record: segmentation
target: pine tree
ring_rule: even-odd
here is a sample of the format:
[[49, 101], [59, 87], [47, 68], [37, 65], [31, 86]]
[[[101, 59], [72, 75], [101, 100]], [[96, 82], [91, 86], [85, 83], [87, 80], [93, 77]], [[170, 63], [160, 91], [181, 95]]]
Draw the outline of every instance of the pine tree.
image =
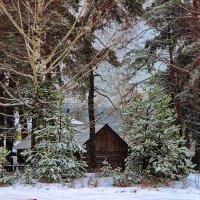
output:
[[130, 149], [129, 154], [126, 160], [126, 171], [133, 177], [135, 181], [142, 181], [144, 178], [151, 177], [158, 179], [160, 181], [181, 179], [183, 177], [188, 175], [191, 171], [193, 167], [191, 160], [191, 154], [185, 146], [185, 141], [178, 136], [179, 127], [175, 125], [175, 114], [174, 110], [169, 107], [170, 106], [171, 98], [158, 88], [152, 88], [147, 91], [146, 97], [134, 99], [130, 105], [129, 111], [127, 113], [130, 117], [132, 121], [132, 127], [130, 131]]
[[[171, 0], [166, 1], [156, 1], [156, 3], [152, 4], [150, 15], [156, 12], [156, 17], [150, 17], [149, 24], [156, 29], [158, 36], [148, 42], [148, 48], [156, 50], [157, 54], [157, 59], [164, 63], [168, 66], [168, 70], [160, 75], [159, 78], [164, 86], [171, 94], [176, 106], [177, 122], [181, 125], [181, 129], [180, 133], [185, 137], [188, 146], [192, 146], [194, 139], [196, 144], [194, 161], [197, 165], [197, 168], [200, 168], [200, 164], [199, 160], [200, 155], [199, 146], [200, 141], [199, 132], [199, 123], [198, 123], [200, 115], [199, 106], [199, 70], [196, 68], [200, 65], [199, 56], [199, 39], [200, 31], [199, 14], [200, 6], [199, 2], [195, 0], [191, 1], [183, 0], [185, 1]], [[166, 60], [166, 48], [169, 54], [168, 58]]]
[[3, 165], [4, 165], [6, 161], [6, 156], [10, 153], [2, 147], [0, 147], [0, 178], [3, 178]]
[[154, 37], [145, 41], [145, 47], [137, 51], [133, 51], [129, 54], [131, 61], [129, 59], [129, 65], [131, 65], [131, 70], [138, 71], [144, 69], [148, 71], [158, 69], [162, 71], [157, 77], [157, 83], [163, 86], [169, 95], [170, 93], [175, 106], [177, 123], [181, 126], [179, 133], [180, 135], [184, 136], [187, 141], [187, 146], [190, 147], [195, 148], [195, 156], [194, 161], [197, 165], [197, 168], [200, 168], [200, 150], [199, 145], [200, 141], [199, 132], [199, 120], [200, 114], [199, 105], [199, 72], [198, 67], [200, 62], [199, 59], [199, 44], [200, 26], [199, 19], [200, 3], [196, 0], [191, 1], [185, 0], [181, 1], [177, 0], [156, 1], [150, 2], [147, 8], [144, 16], [145, 20], [153, 33]]
[[74, 138], [75, 132], [71, 126], [71, 119], [69, 115], [63, 114], [62, 109], [62, 98], [59, 92], [53, 91], [49, 95], [49, 89], [45, 94], [45, 89], [42, 94], [47, 97], [42, 99], [47, 101], [51, 100], [47, 107], [42, 109], [43, 114], [41, 116], [44, 117], [40, 119], [40, 125], [34, 130], [36, 142], [35, 146], [29, 151], [24, 154], [27, 158], [26, 162], [30, 164], [30, 168], [32, 171], [33, 176], [41, 181], [48, 182], [59, 182], [68, 178], [82, 177], [85, 170], [86, 164], [83, 160], [83, 154], [85, 151], [82, 147], [77, 144]]

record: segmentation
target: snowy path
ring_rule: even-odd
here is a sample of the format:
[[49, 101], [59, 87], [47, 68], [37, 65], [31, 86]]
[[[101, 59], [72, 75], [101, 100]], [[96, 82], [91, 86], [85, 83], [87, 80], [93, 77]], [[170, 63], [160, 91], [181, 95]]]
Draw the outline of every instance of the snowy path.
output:
[[183, 189], [161, 188], [156, 189], [156, 188], [147, 189], [133, 188], [114, 188], [116, 187], [108, 188], [88, 188], [72, 189], [68, 189], [63, 186], [47, 185], [49, 186], [37, 187], [39, 186], [33, 187], [28, 186], [24, 187], [23, 186], [11, 187], [4, 187], [0, 188], [0, 200], [30, 200], [34, 199], [41, 200], [200, 200], [200, 190], [191, 188]]

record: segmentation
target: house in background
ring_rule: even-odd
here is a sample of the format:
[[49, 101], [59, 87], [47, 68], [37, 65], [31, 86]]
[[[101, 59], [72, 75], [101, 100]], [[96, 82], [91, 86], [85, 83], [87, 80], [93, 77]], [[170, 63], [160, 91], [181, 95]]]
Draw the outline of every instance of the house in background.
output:
[[29, 134], [27, 137], [20, 142], [15, 145], [14, 145], [13, 149], [17, 151], [17, 156], [18, 160], [17, 158], [18, 163], [22, 164], [23, 163], [25, 162], [24, 158], [22, 157], [21, 152], [23, 152], [25, 150], [31, 149], [31, 137]]
[[[96, 151], [96, 161], [94, 171], [99, 171], [102, 166], [103, 161], [106, 159], [109, 164], [114, 168], [115, 168], [119, 167], [123, 169], [125, 167], [125, 163], [124, 160], [126, 159], [128, 151], [128, 145], [112, 128], [107, 124], [96, 131], [95, 139]], [[90, 147], [89, 149], [90, 143], [90, 139], [88, 139], [85, 143], [87, 152], [86, 157], [86, 162], [89, 163]]]
[[[99, 170], [102, 166], [103, 161], [106, 159], [110, 165], [114, 168], [121, 167], [119, 168], [124, 168], [124, 161], [127, 156], [128, 149], [128, 145], [116, 132], [113, 128], [107, 124], [103, 125], [98, 125], [97, 123], [96, 128], [96, 134], [95, 138], [96, 148], [96, 156], [95, 171], [99, 171]], [[89, 159], [89, 142], [90, 144], [89, 135], [89, 126], [79, 121], [75, 120], [72, 121], [72, 127], [76, 130], [75, 141], [81, 145], [85, 146], [87, 152], [85, 156], [87, 164], [89, 164], [90, 160]], [[14, 147], [17, 151], [18, 158], [18, 162], [21, 163], [23, 162], [23, 158], [19, 154], [24, 150], [30, 149], [31, 147], [31, 136], [29, 136], [15, 146]]]

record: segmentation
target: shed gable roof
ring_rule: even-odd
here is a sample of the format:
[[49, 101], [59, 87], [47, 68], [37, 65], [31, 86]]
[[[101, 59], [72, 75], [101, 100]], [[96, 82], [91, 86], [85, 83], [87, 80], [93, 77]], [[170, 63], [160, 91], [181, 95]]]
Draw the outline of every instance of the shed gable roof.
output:
[[[125, 140], [121, 137], [120, 136], [117, 132], [116, 134], [116, 131], [107, 124], [104, 125], [104, 126], [97, 130], [96, 129], [96, 133], [95, 137], [99, 135], [100, 133], [101, 135], [103, 131], [101, 130], [105, 129], [109, 129], [112, 134], [116, 136], [119, 140], [127, 146], [128, 146], [128, 145]], [[88, 137], [88, 139], [84, 144], [88, 143], [90, 139]]]

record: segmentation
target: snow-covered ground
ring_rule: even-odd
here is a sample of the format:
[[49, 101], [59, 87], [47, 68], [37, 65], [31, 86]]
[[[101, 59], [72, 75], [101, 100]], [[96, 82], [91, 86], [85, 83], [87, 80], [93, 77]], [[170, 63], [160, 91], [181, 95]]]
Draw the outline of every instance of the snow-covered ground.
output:
[[0, 187], [0, 200], [34, 200], [32, 199], [41, 200], [200, 200], [200, 175], [191, 175], [188, 179], [183, 182], [175, 182], [169, 187], [148, 188], [134, 187], [123, 188], [115, 187], [103, 187], [83, 188], [69, 189], [66, 185], [56, 184], [37, 184], [33, 186], [29, 186], [17, 185], [10, 187]]

